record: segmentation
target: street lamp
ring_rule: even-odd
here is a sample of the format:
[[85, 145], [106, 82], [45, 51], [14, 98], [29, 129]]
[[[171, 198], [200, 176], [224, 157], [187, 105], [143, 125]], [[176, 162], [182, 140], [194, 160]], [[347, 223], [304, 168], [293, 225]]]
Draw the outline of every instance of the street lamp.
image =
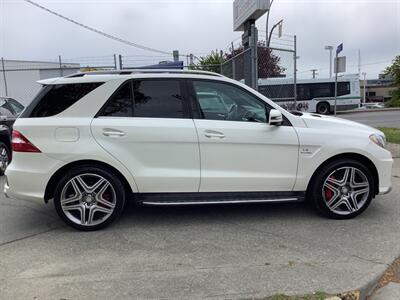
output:
[[280, 34], [281, 36], [282, 29], [283, 19], [282, 19], [273, 26], [269, 34], [269, 35], [267, 43], [267, 47], [269, 48], [270, 44], [270, 39], [271, 41], [272, 34], [275, 28], [279, 26], [280, 30]]
[[332, 46], [325, 46], [325, 50], [329, 50], [330, 52], [329, 70], [329, 75], [331, 79], [332, 77], [332, 52], [334, 47]]
[[271, 0], [269, 4], [268, 11], [267, 10], [266, 26], [266, 44], [269, 45], [269, 35], [268, 37], [269, 29], [269, 16], [272, 5], [274, 1], [275, 0]]

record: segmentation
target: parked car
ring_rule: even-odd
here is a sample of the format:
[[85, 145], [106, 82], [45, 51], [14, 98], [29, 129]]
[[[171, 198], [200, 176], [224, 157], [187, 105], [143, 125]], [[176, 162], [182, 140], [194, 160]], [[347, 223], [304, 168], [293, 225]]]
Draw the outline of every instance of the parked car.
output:
[[11, 145], [10, 143], [12, 126], [18, 116], [23, 110], [24, 106], [14, 99], [6, 97], [0, 97], [0, 176], [3, 175], [11, 159]]
[[364, 106], [368, 109], [380, 109], [384, 108], [384, 104], [380, 103], [365, 103]]
[[358, 123], [332, 117], [303, 113], [291, 114], [256, 91], [238, 82], [214, 73], [170, 70], [126, 70], [114, 72], [81, 73], [68, 77], [41, 81], [42, 90], [16, 121], [12, 137], [13, 159], [6, 171], [7, 179], [4, 190], [9, 197], [44, 201], [54, 200], [56, 211], [68, 225], [81, 230], [96, 230], [104, 227], [120, 216], [127, 200], [146, 205], [187, 205], [229, 203], [292, 202], [307, 199], [324, 215], [331, 218], [343, 219], [355, 217], [365, 210], [376, 195], [387, 193], [391, 190], [391, 170], [393, 162], [390, 152], [385, 149], [385, 135], [380, 131]]

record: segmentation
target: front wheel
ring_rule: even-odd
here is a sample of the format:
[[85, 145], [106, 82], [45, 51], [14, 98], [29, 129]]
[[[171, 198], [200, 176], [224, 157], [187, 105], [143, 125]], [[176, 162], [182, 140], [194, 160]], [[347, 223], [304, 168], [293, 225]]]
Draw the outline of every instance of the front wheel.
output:
[[102, 167], [82, 166], [71, 170], [64, 175], [59, 182], [55, 190], [54, 204], [57, 212], [61, 219], [70, 226], [76, 229], [87, 231], [97, 230], [105, 227], [120, 216], [124, 207], [126, 195], [125, 189], [120, 179], [114, 173], [107, 169]]
[[362, 164], [357, 161], [348, 159], [341, 159], [330, 163], [320, 169], [313, 177], [308, 193], [308, 195], [319, 212], [328, 217], [338, 219], [349, 219], [357, 216], [367, 209], [371, 202], [374, 194], [374, 181], [370, 171]]

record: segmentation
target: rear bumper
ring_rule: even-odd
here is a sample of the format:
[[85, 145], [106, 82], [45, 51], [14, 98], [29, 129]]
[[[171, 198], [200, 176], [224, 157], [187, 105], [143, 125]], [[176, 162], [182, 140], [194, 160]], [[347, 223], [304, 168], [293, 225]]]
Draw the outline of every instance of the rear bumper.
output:
[[[61, 161], [55, 160], [41, 153], [21, 153], [15, 152], [13, 160], [6, 170], [6, 182], [4, 186], [4, 192], [6, 197], [37, 202], [43, 202], [46, 187], [51, 175], [57, 170], [62, 163]], [[34, 159], [31, 158], [34, 154]]]

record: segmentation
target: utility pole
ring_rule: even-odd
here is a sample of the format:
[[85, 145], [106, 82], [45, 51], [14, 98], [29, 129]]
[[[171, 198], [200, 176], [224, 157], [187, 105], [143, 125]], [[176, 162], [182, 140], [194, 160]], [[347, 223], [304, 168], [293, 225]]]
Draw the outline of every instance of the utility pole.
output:
[[315, 79], [317, 74], [318, 69], [313, 69], [309, 70], [312, 72], [312, 78]]
[[333, 60], [332, 52], [334, 47], [332, 46], [325, 46], [325, 50], [329, 50], [330, 54], [329, 61], [329, 77], [332, 78], [332, 58]]
[[366, 72], [363, 72], [362, 74], [364, 78], [363, 79], [363, 105], [365, 105], [366, 101]]

